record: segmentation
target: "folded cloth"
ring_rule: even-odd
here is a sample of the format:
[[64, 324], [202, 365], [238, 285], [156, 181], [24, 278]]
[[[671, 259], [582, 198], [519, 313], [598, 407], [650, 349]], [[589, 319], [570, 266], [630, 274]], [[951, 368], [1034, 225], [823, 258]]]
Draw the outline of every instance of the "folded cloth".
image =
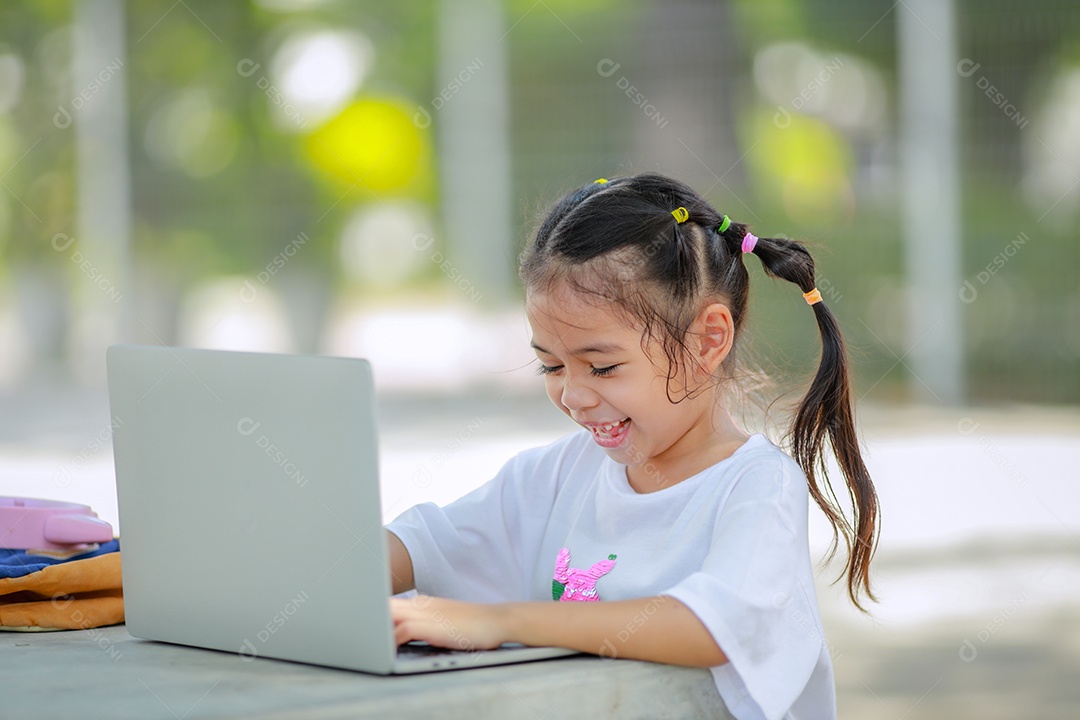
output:
[[71, 553], [0, 549], [0, 630], [42, 630], [83, 629], [121, 623], [124, 619], [119, 541], [115, 540]]

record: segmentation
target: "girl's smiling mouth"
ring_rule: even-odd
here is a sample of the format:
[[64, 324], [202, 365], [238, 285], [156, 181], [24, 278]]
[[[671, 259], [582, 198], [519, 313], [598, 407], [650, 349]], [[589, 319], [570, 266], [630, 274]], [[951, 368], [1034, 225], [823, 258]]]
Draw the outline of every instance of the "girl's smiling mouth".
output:
[[615, 422], [601, 423], [582, 423], [593, 435], [595, 441], [602, 447], [610, 449], [618, 447], [622, 443], [626, 436], [631, 424], [630, 418], [626, 418]]

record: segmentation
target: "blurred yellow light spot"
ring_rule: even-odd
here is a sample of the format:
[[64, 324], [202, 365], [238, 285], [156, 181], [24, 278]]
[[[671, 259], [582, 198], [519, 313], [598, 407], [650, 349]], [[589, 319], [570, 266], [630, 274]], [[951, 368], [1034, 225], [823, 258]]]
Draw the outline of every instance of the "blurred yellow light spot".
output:
[[775, 116], [766, 113], [756, 117], [753, 135], [756, 142], [751, 152], [751, 163], [757, 172], [758, 180], [767, 192], [781, 195], [785, 209], [793, 219], [834, 222], [850, 214], [853, 197], [849, 176], [853, 161], [847, 141], [829, 125], [815, 118], [794, 114], [781, 123], [775, 121]]
[[426, 178], [429, 155], [426, 135], [411, 121], [415, 108], [393, 99], [367, 98], [353, 103], [306, 139], [305, 148], [314, 165], [329, 177], [362, 194], [398, 194], [408, 190], [418, 191]]

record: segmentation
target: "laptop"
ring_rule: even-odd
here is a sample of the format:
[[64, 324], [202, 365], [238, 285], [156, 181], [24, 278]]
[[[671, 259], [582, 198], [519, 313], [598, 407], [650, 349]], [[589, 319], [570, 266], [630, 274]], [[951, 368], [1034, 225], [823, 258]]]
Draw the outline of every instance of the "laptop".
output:
[[563, 648], [505, 647], [492, 651], [450, 651], [423, 645], [395, 647], [388, 601], [391, 585], [387, 545], [381, 517], [374, 390], [370, 364], [364, 359], [233, 352], [158, 346], [114, 345], [106, 351], [123, 560], [123, 583], [127, 629], [134, 637], [237, 653], [245, 659], [266, 657], [380, 674], [412, 673], [529, 661], [575, 654]]

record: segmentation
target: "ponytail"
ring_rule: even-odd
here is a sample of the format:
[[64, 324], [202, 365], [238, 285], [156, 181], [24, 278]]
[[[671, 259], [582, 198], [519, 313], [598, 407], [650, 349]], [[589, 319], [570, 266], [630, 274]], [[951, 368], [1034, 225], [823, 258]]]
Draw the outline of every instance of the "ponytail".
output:
[[[851, 386], [846, 349], [836, 318], [817, 293], [813, 258], [803, 245], [786, 239], [760, 238], [751, 250], [760, 259], [768, 275], [794, 283], [801, 289], [813, 309], [822, 341], [821, 359], [813, 381], [799, 405], [790, 432], [793, 457], [807, 476], [810, 494], [829, 520], [833, 530], [833, 541], [829, 557], [835, 555], [841, 537], [847, 549], [846, 573], [848, 594], [856, 607], [865, 610], [860, 602], [860, 594], [876, 601], [870, 586], [869, 569], [878, 537], [880, 511], [876, 491], [862, 457], [855, 429]], [[845, 515], [828, 478], [823, 447], [826, 435], [844, 478], [853, 511], [852, 523]], [[745, 231], [740, 227], [737, 231], [740, 235]]]

